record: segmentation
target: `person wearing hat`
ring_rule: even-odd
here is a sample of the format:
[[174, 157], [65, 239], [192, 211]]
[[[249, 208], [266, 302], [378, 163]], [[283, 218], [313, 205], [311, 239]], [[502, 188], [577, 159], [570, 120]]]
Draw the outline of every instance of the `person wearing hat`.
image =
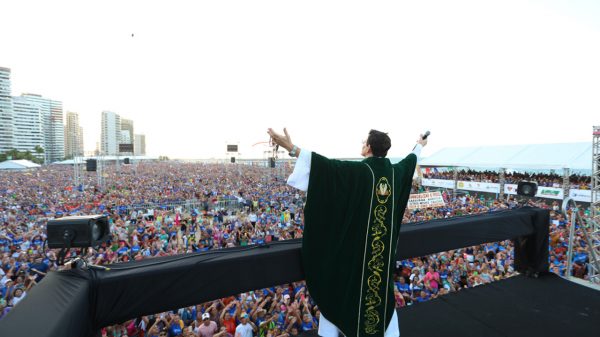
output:
[[198, 334], [197, 332], [198, 337], [213, 337], [213, 336], [218, 330], [218, 328], [216, 322], [212, 321], [209, 313], [207, 312], [206, 312], [202, 314], [202, 323], [198, 328]]
[[[305, 222], [302, 243], [302, 260], [308, 292], [321, 309], [319, 335], [325, 337], [351, 336], [396, 337], [400, 335], [393, 288], [393, 270], [400, 227], [412, 185], [412, 180], [421, 148], [427, 144], [426, 136], [420, 136], [412, 152], [399, 162], [394, 164], [386, 157], [392, 141], [386, 132], [370, 130], [361, 150], [364, 161], [351, 161], [333, 160], [294, 145], [286, 129], [281, 135], [269, 127], [268, 132], [273, 143], [289, 151], [290, 156], [298, 158], [293, 171], [287, 181], [288, 185], [307, 192], [307, 198], [304, 213]], [[339, 299], [344, 299], [345, 305], [339, 306]]]
[[236, 328], [235, 333], [235, 337], [253, 337], [253, 333], [257, 331], [257, 329], [255, 325], [250, 320], [249, 322], [249, 317], [247, 313], [245, 312], [240, 315], [240, 323]]

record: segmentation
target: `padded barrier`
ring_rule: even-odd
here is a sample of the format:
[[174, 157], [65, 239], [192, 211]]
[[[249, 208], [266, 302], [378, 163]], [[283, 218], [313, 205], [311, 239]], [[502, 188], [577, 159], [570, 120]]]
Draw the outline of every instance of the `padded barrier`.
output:
[[[143, 315], [172, 310], [251, 290], [302, 280], [303, 274], [301, 263], [301, 239], [273, 243], [263, 246], [238, 247], [191, 254], [164, 257], [110, 265], [111, 270], [72, 270], [49, 273], [0, 323], [0, 335], [13, 336], [62, 337], [97, 336], [100, 328]], [[511, 239], [515, 240], [515, 266], [518, 271], [544, 272], [548, 270], [548, 249], [549, 211], [535, 208], [521, 209], [408, 224], [402, 226], [399, 240], [397, 258], [401, 259], [418, 256], [484, 243]]]

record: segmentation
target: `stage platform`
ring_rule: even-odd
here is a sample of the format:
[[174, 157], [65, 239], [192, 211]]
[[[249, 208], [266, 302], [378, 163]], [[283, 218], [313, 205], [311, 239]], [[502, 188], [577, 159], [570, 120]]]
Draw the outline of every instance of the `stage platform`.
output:
[[[600, 291], [568, 281], [554, 274], [548, 273], [536, 279], [519, 275], [508, 279], [446, 295], [430, 301], [398, 309], [401, 337], [457, 336], [466, 337], [495, 337], [499, 336], [522, 337], [567, 337], [600, 336]], [[316, 332], [308, 332], [302, 336], [317, 336]]]

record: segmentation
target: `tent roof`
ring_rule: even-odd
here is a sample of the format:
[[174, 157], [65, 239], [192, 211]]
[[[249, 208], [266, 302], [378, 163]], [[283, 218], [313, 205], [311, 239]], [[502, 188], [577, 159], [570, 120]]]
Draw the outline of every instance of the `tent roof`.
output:
[[[130, 158], [130, 160], [138, 161], [149, 160], [157, 160], [157, 157], [147, 156], [134, 156], [122, 155], [118, 157], [116, 156], [106, 156], [98, 157], [94, 156], [90, 157], [78, 157], [79, 164], [85, 164], [86, 160], [90, 159], [94, 159], [104, 161], [115, 161], [117, 158], [121, 160], [125, 158]], [[74, 165], [74, 159], [62, 160], [64, 161], [56, 162], [52, 163], [52, 165]]]
[[0, 162], [0, 170], [4, 169], [8, 170], [12, 170], [27, 169], [40, 167], [41, 166], [28, 160], [6, 160], [8, 161]]
[[592, 142], [579, 143], [538, 144], [522, 145], [490, 146], [455, 148], [445, 148], [422, 160], [420, 166], [444, 166], [490, 168], [531, 169], [560, 169], [567, 168], [575, 170], [592, 170]]

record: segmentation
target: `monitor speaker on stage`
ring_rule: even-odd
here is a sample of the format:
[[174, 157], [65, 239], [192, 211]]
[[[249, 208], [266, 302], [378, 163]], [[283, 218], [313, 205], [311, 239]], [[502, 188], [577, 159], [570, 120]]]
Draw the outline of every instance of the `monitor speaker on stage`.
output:
[[124, 164], [130, 164], [130, 158], [126, 157], [128, 158], [124, 158]]
[[275, 158], [271, 158], [273, 157], [269, 158], [269, 167], [271, 168], [275, 168]]
[[236, 158], [235, 157], [231, 157], [230, 160], [231, 163], [235, 163], [236, 162]]
[[87, 159], [86, 162], [86, 171], [96, 171], [97, 169], [97, 160], [95, 159]]
[[536, 183], [534, 182], [530, 182], [522, 181], [518, 183], [517, 191], [517, 195], [521, 196], [530, 197], [535, 197], [538, 187]]

